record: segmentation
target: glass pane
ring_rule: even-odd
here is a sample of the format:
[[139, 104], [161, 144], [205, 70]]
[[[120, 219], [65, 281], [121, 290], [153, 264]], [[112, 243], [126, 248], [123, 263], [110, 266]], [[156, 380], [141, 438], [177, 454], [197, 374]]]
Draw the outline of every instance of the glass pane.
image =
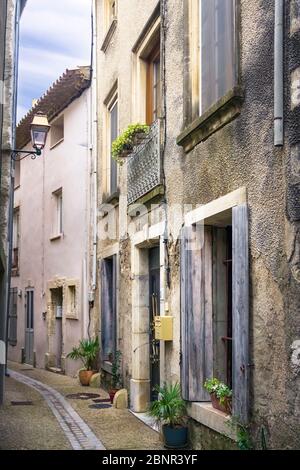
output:
[[204, 112], [234, 86], [234, 70], [235, 66], [234, 55], [234, 8], [235, 0], [200, 0], [200, 23], [201, 27], [200, 42], [201, 59], [200, 64], [201, 69], [200, 92], [201, 99], [200, 114]]

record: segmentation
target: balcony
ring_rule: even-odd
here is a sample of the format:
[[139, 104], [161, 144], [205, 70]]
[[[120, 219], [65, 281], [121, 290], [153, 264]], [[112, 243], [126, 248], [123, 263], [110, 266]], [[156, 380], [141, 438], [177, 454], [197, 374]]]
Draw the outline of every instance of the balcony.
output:
[[133, 152], [128, 158], [128, 174], [127, 178], [128, 192], [128, 205], [132, 204], [150, 193], [156, 188], [163, 185], [162, 160], [161, 138], [163, 129], [162, 120], [159, 119], [152, 124], [149, 132], [141, 144], [135, 147]]

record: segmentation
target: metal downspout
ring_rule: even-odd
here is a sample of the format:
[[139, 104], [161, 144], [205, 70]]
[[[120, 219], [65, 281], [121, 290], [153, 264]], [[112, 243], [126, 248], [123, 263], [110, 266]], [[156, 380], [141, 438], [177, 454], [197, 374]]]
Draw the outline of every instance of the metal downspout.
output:
[[283, 0], [275, 0], [275, 18], [274, 41], [274, 146], [283, 146], [283, 30], [284, 8], [284, 4]]

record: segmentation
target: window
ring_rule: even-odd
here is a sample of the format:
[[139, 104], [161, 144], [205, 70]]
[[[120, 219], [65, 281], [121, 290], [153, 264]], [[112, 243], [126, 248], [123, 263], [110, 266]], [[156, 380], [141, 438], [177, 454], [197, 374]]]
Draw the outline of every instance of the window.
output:
[[8, 331], [8, 340], [10, 345], [12, 346], [16, 346], [17, 342], [17, 307], [18, 293], [18, 289], [15, 287], [10, 289], [10, 300], [9, 317], [8, 322], [9, 320]]
[[50, 144], [51, 148], [52, 148], [62, 141], [64, 138], [64, 116], [62, 115], [56, 120], [52, 123], [51, 124], [51, 142]]
[[200, 32], [199, 36], [200, 66], [200, 77], [199, 110], [201, 114], [228, 92], [235, 84], [235, 0], [199, 0], [199, 4]]
[[[247, 204], [240, 204], [183, 229], [181, 252], [181, 328], [182, 348], [181, 377], [183, 396], [186, 400], [196, 402], [211, 401], [203, 386], [204, 382], [207, 378], [216, 377], [233, 388], [233, 414], [244, 422], [248, 420], [249, 380], [249, 312], [248, 233], [248, 225]], [[200, 209], [205, 212], [205, 205]]]
[[15, 274], [19, 267], [19, 256], [20, 234], [20, 210], [21, 209], [17, 208], [14, 210], [13, 219], [13, 237], [12, 258], [12, 264], [13, 274]]
[[160, 59], [160, 42], [158, 38], [158, 41], [151, 53], [147, 59], [147, 72], [146, 95], [146, 122], [149, 126], [160, 116], [161, 112], [161, 82]]
[[101, 341], [102, 349], [101, 347], [102, 362], [112, 362], [112, 358], [116, 350], [116, 279], [117, 271], [116, 273], [117, 255], [102, 260], [101, 265]]
[[60, 236], [63, 232], [63, 195], [62, 188], [60, 188], [60, 189], [54, 192], [53, 195], [54, 206], [53, 225], [53, 238]]
[[160, 32], [161, 27], [160, 14], [160, 8], [158, 4], [143, 29], [132, 49], [133, 55], [133, 73], [134, 77], [133, 82], [134, 87], [133, 100], [133, 122], [143, 122], [150, 125], [160, 117], [162, 108], [161, 103], [162, 99], [161, 84]]
[[118, 192], [118, 170], [116, 161], [112, 157], [112, 144], [117, 137], [119, 133], [118, 128], [118, 97], [116, 91], [116, 86], [115, 86], [112, 93], [110, 93], [109, 98], [105, 102], [106, 107], [105, 146], [106, 160], [105, 165], [105, 169], [106, 181], [104, 182], [105, 192], [109, 195], [113, 195]]
[[186, 153], [190, 152], [197, 144], [205, 140], [234, 119], [240, 114], [244, 97], [239, 75], [239, 47], [238, 38], [239, 0], [187, 0], [185, 11], [185, 23], [187, 30], [184, 45], [185, 62], [184, 81], [184, 128], [177, 138], [177, 144], [183, 147]]
[[79, 289], [79, 285], [77, 281], [76, 284], [74, 284], [68, 283], [67, 288], [67, 293], [66, 291], [67, 296], [66, 301], [67, 305], [66, 312], [66, 318], [71, 319], [78, 319], [78, 304], [77, 293], [77, 289]]

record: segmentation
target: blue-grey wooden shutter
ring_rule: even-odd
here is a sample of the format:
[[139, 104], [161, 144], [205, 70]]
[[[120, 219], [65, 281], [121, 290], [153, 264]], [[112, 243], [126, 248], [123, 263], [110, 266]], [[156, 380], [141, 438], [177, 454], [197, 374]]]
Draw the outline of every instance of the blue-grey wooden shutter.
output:
[[212, 346], [212, 269], [211, 230], [209, 226], [198, 229], [194, 226], [182, 228], [181, 245], [181, 382], [183, 399], [190, 401], [210, 401], [209, 396], [203, 387], [205, 379], [212, 377], [213, 365]]
[[233, 413], [241, 422], [245, 423], [248, 421], [249, 405], [249, 257], [248, 234], [248, 211], [247, 204], [243, 204], [233, 208], [232, 213], [232, 222], [233, 244], [232, 242], [233, 266], [232, 280], [233, 296], [232, 300], [233, 306], [233, 388]]
[[110, 361], [109, 355], [114, 356], [116, 348], [116, 293], [117, 271], [117, 258], [115, 255], [111, 258], [103, 259], [101, 262], [101, 349], [102, 361]]

